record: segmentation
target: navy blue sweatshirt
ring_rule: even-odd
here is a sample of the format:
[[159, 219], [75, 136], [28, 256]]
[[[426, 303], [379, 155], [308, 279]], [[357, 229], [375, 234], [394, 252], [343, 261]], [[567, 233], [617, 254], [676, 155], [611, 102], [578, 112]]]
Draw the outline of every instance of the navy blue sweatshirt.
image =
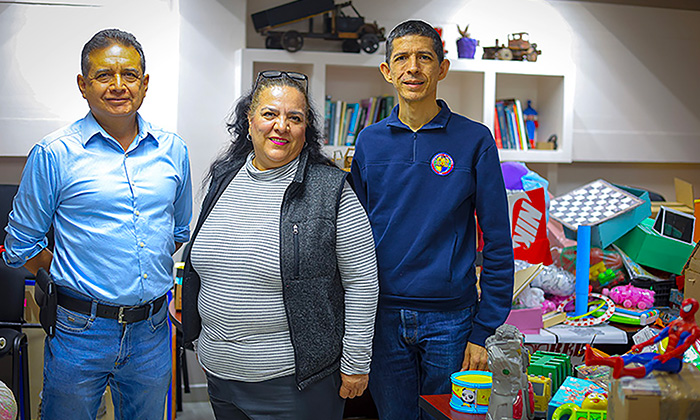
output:
[[[364, 129], [358, 137], [351, 171], [353, 185], [360, 201], [368, 213], [376, 245], [380, 284], [380, 307], [408, 309], [422, 311], [446, 311], [459, 310], [477, 304], [478, 308], [469, 342], [483, 346], [484, 342], [506, 318], [510, 310], [513, 290], [513, 252], [510, 232], [507, 199], [496, 146], [489, 129], [483, 125], [451, 112], [444, 101], [438, 100], [441, 111], [428, 123], [415, 132], [399, 120], [397, 105], [389, 117]], [[478, 303], [474, 260], [476, 256], [476, 230], [475, 211], [484, 235], [484, 260], [480, 283], [481, 299]]]

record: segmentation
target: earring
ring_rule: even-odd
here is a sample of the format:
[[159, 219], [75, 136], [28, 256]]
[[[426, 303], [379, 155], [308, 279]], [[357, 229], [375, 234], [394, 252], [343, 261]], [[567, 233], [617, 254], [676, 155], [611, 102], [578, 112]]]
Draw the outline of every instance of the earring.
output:
[[252, 142], [252, 139], [249, 132], [246, 137], [247, 140], [251, 142]]

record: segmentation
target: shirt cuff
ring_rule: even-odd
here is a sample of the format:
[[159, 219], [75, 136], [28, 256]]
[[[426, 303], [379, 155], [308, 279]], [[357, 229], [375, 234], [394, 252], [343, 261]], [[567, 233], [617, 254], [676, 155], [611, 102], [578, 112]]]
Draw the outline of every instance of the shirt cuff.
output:
[[16, 253], [11, 247], [6, 249], [6, 251], [2, 254], [5, 262], [8, 266], [14, 268], [18, 268], [24, 266], [26, 262], [37, 255], [48, 245], [48, 241], [46, 239], [28, 248], [22, 250]]
[[189, 241], [190, 237], [190, 230], [189, 226], [185, 226], [183, 227], [176, 227], [174, 231], [174, 238], [175, 242], [181, 243], [185, 243]]

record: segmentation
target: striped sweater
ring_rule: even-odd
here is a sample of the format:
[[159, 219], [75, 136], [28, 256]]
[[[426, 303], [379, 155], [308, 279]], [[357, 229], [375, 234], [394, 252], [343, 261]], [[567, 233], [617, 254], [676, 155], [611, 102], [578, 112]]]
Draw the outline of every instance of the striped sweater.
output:
[[[196, 347], [201, 365], [216, 377], [249, 382], [257, 382], [294, 374], [294, 356], [282, 296], [279, 249], [280, 209], [284, 193], [294, 177], [298, 164], [298, 158], [284, 167], [259, 172], [252, 164], [252, 153], [244, 167], [229, 184], [208, 216], [192, 246], [191, 262], [201, 279], [198, 307], [202, 321], [202, 330]], [[336, 231], [336, 256], [345, 294], [345, 332], [340, 370], [347, 374], [368, 373], [369, 367], [377, 288], [377, 276], [373, 242], [367, 217], [353, 192], [346, 183], [341, 196]]]

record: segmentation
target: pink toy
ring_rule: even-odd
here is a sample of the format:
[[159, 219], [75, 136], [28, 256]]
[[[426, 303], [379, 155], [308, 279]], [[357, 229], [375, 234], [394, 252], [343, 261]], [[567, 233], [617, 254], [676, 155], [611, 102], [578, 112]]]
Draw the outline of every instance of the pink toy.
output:
[[602, 291], [604, 296], [609, 296], [616, 304], [621, 305], [626, 308], [631, 308], [635, 307], [642, 310], [651, 308], [654, 304], [654, 291], [636, 287], [630, 284], [621, 286], [617, 286], [610, 289], [604, 288]]

